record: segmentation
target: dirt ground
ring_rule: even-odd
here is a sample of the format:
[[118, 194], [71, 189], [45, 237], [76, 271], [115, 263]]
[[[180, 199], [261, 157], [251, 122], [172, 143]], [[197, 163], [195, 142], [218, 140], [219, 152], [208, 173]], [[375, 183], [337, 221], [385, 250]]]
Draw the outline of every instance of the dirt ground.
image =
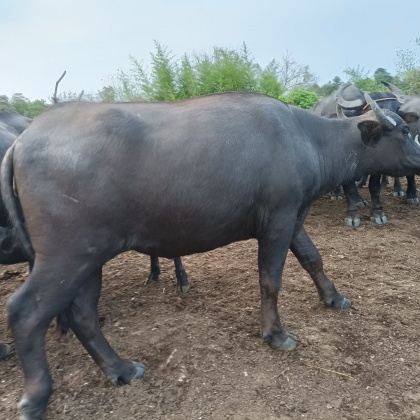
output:
[[[155, 285], [145, 285], [149, 264], [148, 257], [134, 253], [122, 254], [104, 267], [104, 284], [100, 306], [104, 334], [123, 358], [144, 361], [147, 370], [144, 378], [124, 387], [115, 388], [107, 382], [99, 369], [71, 333], [59, 341], [50, 329], [47, 349], [55, 390], [50, 403], [47, 419], [151, 419], [231, 419], [235, 420], [280, 419], [420, 419], [420, 331], [418, 318], [420, 297], [419, 270], [420, 207], [410, 207], [387, 190], [381, 194], [389, 221], [386, 226], [375, 226], [369, 220], [367, 209], [362, 210], [362, 226], [356, 230], [343, 227], [344, 205], [324, 197], [314, 204], [305, 226], [323, 256], [325, 270], [340, 291], [352, 300], [353, 308], [342, 312], [324, 308], [309, 277], [291, 253], [287, 259], [279, 305], [283, 324], [298, 339], [298, 347], [291, 353], [279, 352], [269, 347], [260, 337], [260, 315], [256, 241], [238, 243], [207, 253], [183, 258], [192, 286], [189, 293], [181, 296], [176, 290], [172, 261], [162, 260], [161, 281]], [[22, 394], [23, 381], [17, 355], [13, 354], [0, 363], [0, 419], [18, 419], [16, 405]], [[1, 305], [26, 277], [26, 265], [0, 267]], [[0, 319], [0, 339], [13, 343], [3, 315]], [[367, 188], [361, 193], [369, 200]]]

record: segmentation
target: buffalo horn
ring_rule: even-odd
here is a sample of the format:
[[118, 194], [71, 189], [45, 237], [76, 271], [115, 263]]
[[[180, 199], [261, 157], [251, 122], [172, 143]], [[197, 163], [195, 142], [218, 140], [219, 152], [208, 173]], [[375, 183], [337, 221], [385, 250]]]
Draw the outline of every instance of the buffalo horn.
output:
[[395, 95], [397, 99], [401, 104], [404, 103], [405, 99], [404, 101], [403, 95], [404, 95], [399, 88], [392, 84], [388, 82], [382, 81], [381, 83], [388, 87], [389, 90]]
[[375, 115], [379, 123], [384, 126], [388, 129], [391, 130], [395, 127], [397, 123], [392, 118], [387, 116], [378, 105], [370, 96], [368, 93], [364, 93], [365, 98], [367, 103], [369, 104]]
[[335, 95], [336, 103], [342, 107], [347, 109], [352, 108], [357, 108], [362, 106], [366, 104], [365, 103], [362, 99], [349, 100], [345, 100], [342, 95], [344, 89], [352, 85], [348, 84], [344, 86], [342, 86], [336, 91]]
[[337, 118], [341, 119], [346, 118], [347, 118], [343, 111], [342, 107], [338, 104], [336, 104], [336, 110]]

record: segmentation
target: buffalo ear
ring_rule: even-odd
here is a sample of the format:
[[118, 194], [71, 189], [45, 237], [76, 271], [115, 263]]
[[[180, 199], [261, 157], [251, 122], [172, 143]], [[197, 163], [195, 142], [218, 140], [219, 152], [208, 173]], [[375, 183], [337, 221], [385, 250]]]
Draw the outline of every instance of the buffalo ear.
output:
[[410, 123], [415, 122], [419, 120], [419, 115], [415, 112], [405, 112], [400, 110], [399, 109], [398, 114], [406, 123]]
[[380, 138], [382, 133], [382, 129], [379, 123], [375, 121], [369, 120], [361, 121], [357, 126], [361, 133], [361, 138], [364, 144], [368, 146], [373, 146], [377, 143]]

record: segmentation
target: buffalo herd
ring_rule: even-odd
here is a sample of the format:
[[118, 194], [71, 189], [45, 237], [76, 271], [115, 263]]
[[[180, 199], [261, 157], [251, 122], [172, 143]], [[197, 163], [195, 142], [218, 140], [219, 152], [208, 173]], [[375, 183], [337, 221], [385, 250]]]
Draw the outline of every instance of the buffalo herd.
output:
[[[188, 291], [188, 279], [179, 257], [211, 250], [234, 242], [253, 238], [258, 241], [258, 265], [261, 300], [261, 331], [263, 339], [276, 349], [293, 350], [297, 343], [279, 322], [278, 301], [284, 263], [289, 249], [312, 278], [321, 300], [328, 308], [345, 309], [351, 306], [350, 300], [339, 292], [324, 271], [321, 257], [303, 225], [312, 203], [342, 184], [347, 200], [346, 226], [357, 226], [361, 223], [356, 209], [365, 204], [359, 194], [355, 182], [368, 175], [372, 200], [371, 219], [376, 223], [386, 223], [386, 218], [380, 202], [380, 176], [409, 177], [408, 203], [418, 204], [414, 178], [420, 171], [419, 115], [420, 98], [406, 96], [389, 84], [390, 92], [363, 92], [353, 86], [343, 86], [336, 94], [322, 100], [311, 110], [305, 110], [259, 94], [236, 92], [220, 93], [174, 102], [103, 103], [75, 102], [57, 103], [33, 120], [11, 113], [0, 113], [1, 200], [0, 205], [0, 265], [28, 261], [30, 270], [27, 280], [6, 302], [9, 323], [24, 375], [25, 393], [19, 405], [25, 420], [43, 419], [52, 391], [52, 382], [45, 349], [46, 330], [55, 317], [60, 331], [71, 329], [111, 383], [121, 386], [143, 376], [145, 366], [139, 361], [124, 360], [116, 353], [101, 332], [97, 307], [101, 291], [103, 265], [118, 254], [131, 250], [149, 255], [151, 259], [150, 281], [158, 281], [159, 257], [174, 258], [178, 289]], [[0, 346], [0, 358], [7, 356], [11, 347], [4, 344]]]

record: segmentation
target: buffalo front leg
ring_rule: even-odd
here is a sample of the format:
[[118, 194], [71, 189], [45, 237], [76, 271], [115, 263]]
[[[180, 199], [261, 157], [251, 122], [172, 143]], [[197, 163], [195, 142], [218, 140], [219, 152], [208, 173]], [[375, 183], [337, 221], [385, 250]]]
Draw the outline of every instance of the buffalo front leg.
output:
[[258, 240], [258, 259], [259, 277], [261, 296], [261, 317], [262, 333], [263, 339], [269, 342], [275, 349], [292, 350], [296, 347], [296, 342], [281, 325], [277, 306], [278, 300], [278, 296], [281, 286], [281, 279], [290, 239], [286, 242], [279, 239], [275, 240], [268, 238]]
[[333, 283], [326, 275], [324, 271], [322, 258], [309, 236], [303, 227], [293, 237], [290, 248], [302, 266], [308, 273], [314, 282], [321, 300], [326, 306], [338, 309], [346, 309], [350, 307], [351, 303], [349, 299], [338, 292]]
[[143, 363], [121, 359], [112, 348], [102, 333], [100, 328], [97, 308], [101, 290], [102, 276], [102, 269], [98, 269], [77, 293], [66, 313], [69, 320], [70, 327], [85, 348], [104, 373], [110, 382], [116, 386], [130, 383], [132, 379], [143, 377], [144, 367]]
[[186, 272], [182, 264], [181, 258], [177, 257], [179, 258], [174, 258], [175, 271], [177, 280], [177, 286], [178, 290], [184, 293], [188, 292], [189, 288], [188, 277]]

